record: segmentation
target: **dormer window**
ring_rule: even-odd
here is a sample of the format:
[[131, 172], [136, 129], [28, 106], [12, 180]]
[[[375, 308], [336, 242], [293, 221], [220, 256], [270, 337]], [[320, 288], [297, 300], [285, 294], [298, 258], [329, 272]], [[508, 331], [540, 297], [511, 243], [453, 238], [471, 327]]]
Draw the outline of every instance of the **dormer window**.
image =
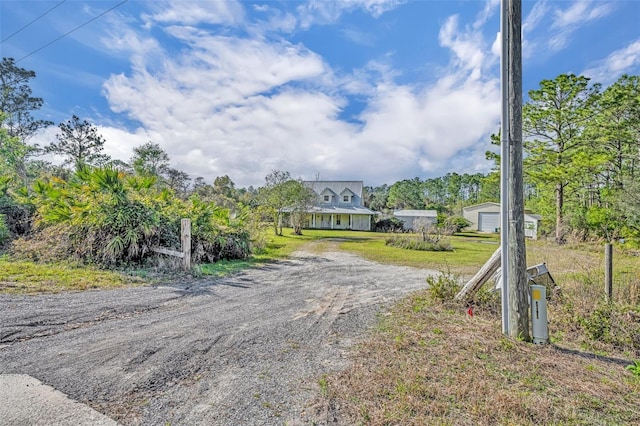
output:
[[350, 198], [349, 195], [344, 195], [343, 198], [343, 202], [347, 203], [350, 202]]
[[324, 202], [330, 202], [330, 196], [328, 195], [324, 195]]

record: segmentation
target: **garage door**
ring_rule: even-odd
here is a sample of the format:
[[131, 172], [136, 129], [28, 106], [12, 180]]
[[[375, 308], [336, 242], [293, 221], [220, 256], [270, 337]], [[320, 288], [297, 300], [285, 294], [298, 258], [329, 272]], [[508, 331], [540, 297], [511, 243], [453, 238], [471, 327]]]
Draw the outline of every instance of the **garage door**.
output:
[[484, 232], [496, 232], [496, 229], [500, 228], [500, 213], [493, 213], [485, 212], [478, 214], [478, 227], [479, 231]]

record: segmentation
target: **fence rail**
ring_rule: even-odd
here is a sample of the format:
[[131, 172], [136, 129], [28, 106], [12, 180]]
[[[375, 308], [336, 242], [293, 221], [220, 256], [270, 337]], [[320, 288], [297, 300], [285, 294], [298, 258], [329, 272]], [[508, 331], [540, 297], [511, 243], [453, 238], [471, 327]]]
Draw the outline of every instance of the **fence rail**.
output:
[[156, 253], [177, 257], [182, 259], [182, 268], [186, 270], [191, 270], [191, 220], [187, 218], [183, 218], [181, 221], [181, 250], [179, 251], [162, 247], [152, 247], [151, 250]]

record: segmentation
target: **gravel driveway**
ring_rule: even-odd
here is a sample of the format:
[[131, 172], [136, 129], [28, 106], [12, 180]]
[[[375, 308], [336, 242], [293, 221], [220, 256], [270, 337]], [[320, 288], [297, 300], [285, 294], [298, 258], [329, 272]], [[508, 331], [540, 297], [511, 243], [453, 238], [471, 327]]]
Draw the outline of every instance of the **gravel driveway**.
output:
[[268, 425], [325, 424], [333, 422], [321, 408], [312, 405], [321, 390], [319, 382], [323, 374], [332, 373], [348, 366], [346, 353], [374, 322], [376, 314], [388, 302], [426, 285], [425, 279], [430, 271], [376, 264], [354, 255], [333, 250], [318, 254], [311, 251], [299, 251], [290, 259], [240, 273], [230, 277], [159, 286], [33, 296], [0, 296], [0, 374], [18, 373], [30, 375], [124, 424], [164, 425]]

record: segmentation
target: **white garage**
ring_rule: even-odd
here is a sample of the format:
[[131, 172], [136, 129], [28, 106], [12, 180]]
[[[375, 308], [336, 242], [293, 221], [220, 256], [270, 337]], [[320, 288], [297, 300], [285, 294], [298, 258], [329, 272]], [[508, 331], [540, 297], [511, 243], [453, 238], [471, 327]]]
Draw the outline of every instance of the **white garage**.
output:
[[[471, 224], [470, 228], [477, 231], [490, 233], [499, 232], [501, 227], [500, 212], [500, 203], [487, 202], [463, 208], [463, 215]], [[537, 239], [537, 234], [538, 226], [541, 216], [525, 212], [524, 218], [525, 220], [525, 236], [533, 239]]]
[[487, 232], [491, 233], [493, 232], [497, 232], [501, 226], [500, 221], [500, 213], [488, 212], [478, 212], [478, 230], [481, 232]]

